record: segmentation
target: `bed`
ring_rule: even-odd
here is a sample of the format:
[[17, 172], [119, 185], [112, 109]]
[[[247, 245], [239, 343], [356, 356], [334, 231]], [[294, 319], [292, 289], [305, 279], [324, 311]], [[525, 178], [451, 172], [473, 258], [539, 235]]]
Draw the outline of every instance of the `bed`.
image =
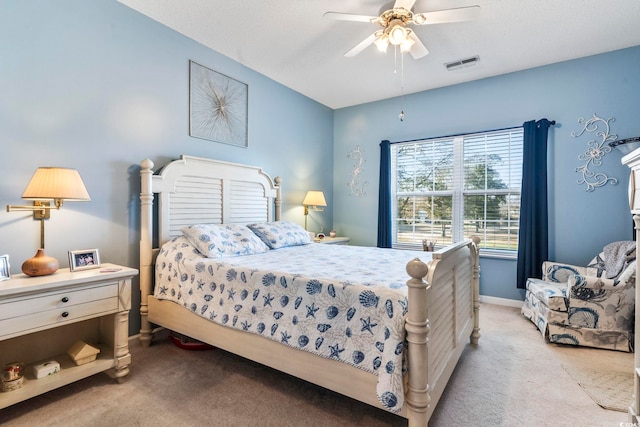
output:
[[[158, 327], [163, 327], [407, 418], [410, 426], [426, 426], [467, 343], [477, 345], [479, 337], [479, 270], [477, 241], [465, 240], [432, 253], [307, 243], [293, 223], [281, 219], [281, 180], [256, 167], [183, 155], [155, 172], [152, 160], [141, 161], [141, 240], [140, 244], [141, 344], [149, 346]], [[228, 257], [206, 252], [214, 247], [209, 238], [228, 231], [251, 243], [251, 251]], [[279, 245], [281, 236], [293, 236], [294, 244]], [[210, 233], [202, 246], [205, 231]]]

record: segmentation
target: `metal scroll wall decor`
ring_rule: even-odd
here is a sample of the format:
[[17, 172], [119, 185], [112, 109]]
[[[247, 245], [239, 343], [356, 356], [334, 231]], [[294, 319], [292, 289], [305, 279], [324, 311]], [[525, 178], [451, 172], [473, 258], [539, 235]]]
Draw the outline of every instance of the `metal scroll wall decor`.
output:
[[583, 124], [583, 128], [578, 132], [571, 132], [571, 136], [577, 138], [583, 135], [585, 132], [594, 133], [596, 137], [588, 142], [588, 147], [586, 152], [578, 156], [579, 160], [585, 161], [585, 164], [576, 168], [576, 172], [582, 174], [582, 177], [577, 180], [578, 185], [586, 184], [586, 191], [590, 192], [609, 183], [613, 185], [618, 183], [617, 178], [611, 178], [601, 172], [596, 172], [591, 169], [593, 167], [600, 167], [604, 156], [612, 150], [608, 144], [617, 139], [617, 135], [610, 133], [610, 122], [615, 121], [615, 118], [604, 119], [599, 117], [594, 113], [592, 118], [586, 120], [579, 117], [578, 122]]
[[369, 183], [366, 181], [360, 182], [362, 174], [364, 170], [364, 165], [366, 161], [364, 157], [364, 153], [362, 149], [357, 145], [356, 148], [347, 153], [347, 157], [355, 160], [355, 164], [353, 165], [353, 169], [350, 180], [347, 184], [350, 189], [350, 194], [357, 197], [361, 197], [366, 195], [365, 187]]

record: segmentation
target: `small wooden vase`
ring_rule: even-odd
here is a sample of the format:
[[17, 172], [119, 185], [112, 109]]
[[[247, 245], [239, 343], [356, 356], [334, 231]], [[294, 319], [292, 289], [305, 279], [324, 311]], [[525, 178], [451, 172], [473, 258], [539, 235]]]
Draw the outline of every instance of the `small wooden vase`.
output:
[[29, 276], [43, 276], [53, 274], [58, 270], [59, 266], [58, 260], [45, 254], [43, 249], [38, 249], [34, 257], [26, 260], [22, 265], [22, 269], [23, 273]]

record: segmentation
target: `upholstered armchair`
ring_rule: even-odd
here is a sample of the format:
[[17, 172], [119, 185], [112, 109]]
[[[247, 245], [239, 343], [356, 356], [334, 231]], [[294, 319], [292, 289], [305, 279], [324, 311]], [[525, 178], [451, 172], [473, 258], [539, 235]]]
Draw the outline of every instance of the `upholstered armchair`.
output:
[[528, 279], [526, 286], [526, 297], [521, 311], [523, 315], [534, 323], [549, 342], [593, 347], [624, 351], [632, 351], [634, 321], [636, 264], [635, 257], [635, 242], [614, 242], [617, 249], [612, 251], [610, 244], [586, 267], [576, 266], [546, 261], [542, 267], [543, 279]]

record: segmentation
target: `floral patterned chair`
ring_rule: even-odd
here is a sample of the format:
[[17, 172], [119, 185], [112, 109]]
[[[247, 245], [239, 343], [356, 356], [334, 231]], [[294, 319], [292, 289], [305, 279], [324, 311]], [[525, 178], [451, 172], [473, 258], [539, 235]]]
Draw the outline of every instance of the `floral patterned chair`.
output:
[[585, 346], [623, 351], [633, 351], [633, 336], [635, 301], [635, 275], [636, 271], [635, 242], [615, 242], [609, 245], [585, 267], [576, 266], [546, 261], [542, 267], [543, 279], [529, 278], [526, 285], [526, 299], [520, 312], [534, 323], [549, 342]]

